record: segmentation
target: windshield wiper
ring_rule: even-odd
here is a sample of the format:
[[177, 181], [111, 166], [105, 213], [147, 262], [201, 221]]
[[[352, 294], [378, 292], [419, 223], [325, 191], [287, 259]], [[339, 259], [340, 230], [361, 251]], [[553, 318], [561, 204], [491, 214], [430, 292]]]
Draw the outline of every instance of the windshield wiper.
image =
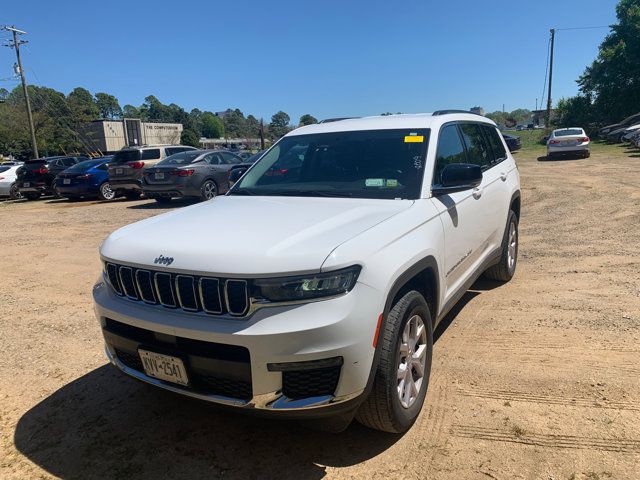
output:
[[283, 190], [266, 193], [267, 195], [282, 196], [292, 196], [315, 197], [352, 197], [354, 194], [347, 192], [334, 191], [318, 190], [290, 190], [286, 189], [288, 190]]

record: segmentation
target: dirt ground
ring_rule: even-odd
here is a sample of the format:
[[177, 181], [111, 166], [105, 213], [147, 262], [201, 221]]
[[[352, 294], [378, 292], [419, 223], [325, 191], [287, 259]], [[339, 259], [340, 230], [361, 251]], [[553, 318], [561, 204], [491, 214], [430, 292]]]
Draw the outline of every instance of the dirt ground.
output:
[[121, 375], [105, 361], [99, 327], [93, 316], [90, 291], [100, 271], [98, 246], [108, 233], [123, 225], [166, 211], [147, 201], [102, 203], [55, 200], [0, 202], [0, 479], [52, 478], [191, 478], [287, 478], [546, 479], [639, 479], [640, 472], [640, 156], [618, 147], [598, 149], [589, 160], [539, 161], [535, 152], [517, 154], [524, 189], [518, 274], [504, 287], [480, 280], [437, 330], [431, 381], [423, 412], [414, 427], [403, 436], [373, 432], [355, 423], [341, 435], [318, 433], [297, 425], [235, 414], [149, 387]]

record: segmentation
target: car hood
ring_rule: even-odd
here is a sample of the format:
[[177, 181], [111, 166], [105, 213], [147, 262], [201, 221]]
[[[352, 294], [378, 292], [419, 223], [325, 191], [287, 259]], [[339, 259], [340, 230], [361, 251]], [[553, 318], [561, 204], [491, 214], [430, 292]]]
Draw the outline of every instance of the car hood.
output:
[[[136, 265], [148, 265], [154, 268], [227, 276], [277, 275], [319, 271], [326, 258], [336, 247], [413, 205], [412, 200], [384, 200], [331, 198], [222, 196], [213, 200], [147, 219], [119, 229], [107, 238], [100, 249], [103, 259]], [[154, 264], [154, 260], [161, 256], [174, 259], [169, 266]]]

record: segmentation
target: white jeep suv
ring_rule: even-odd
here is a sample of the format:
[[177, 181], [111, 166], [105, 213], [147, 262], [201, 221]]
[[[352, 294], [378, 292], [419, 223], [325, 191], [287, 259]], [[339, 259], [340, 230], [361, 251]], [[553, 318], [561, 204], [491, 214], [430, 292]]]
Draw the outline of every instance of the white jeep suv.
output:
[[391, 432], [405, 432], [417, 418], [426, 395], [431, 366], [434, 328], [482, 272], [497, 281], [509, 281], [516, 268], [520, 206], [519, 174], [515, 162], [493, 122], [481, 116], [445, 111], [432, 114], [385, 116], [331, 121], [295, 129], [280, 140], [242, 176], [227, 195], [127, 226], [111, 234], [100, 248], [105, 272], [94, 288], [95, 310], [104, 334], [107, 356], [116, 367], [135, 378], [178, 393], [220, 404], [292, 418], [322, 418], [335, 429], [344, 428], [355, 417], [369, 427]]

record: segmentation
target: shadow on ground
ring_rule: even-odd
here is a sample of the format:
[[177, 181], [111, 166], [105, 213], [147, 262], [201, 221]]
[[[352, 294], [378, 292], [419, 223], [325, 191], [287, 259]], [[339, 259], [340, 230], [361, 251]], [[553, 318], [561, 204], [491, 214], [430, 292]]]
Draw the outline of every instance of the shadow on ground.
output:
[[199, 199], [195, 198], [182, 198], [178, 199], [174, 199], [169, 202], [165, 203], [159, 203], [154, 200], [149, 201], [144, 203], [137, 203], [132, 205], [126, 208], [135, 209], [148, 210], [163, 209], [178, 208], [187, 206], [195, 204], [199, 202]]
[[[174, 479], [229, 478], [272, 478], [319, 479], [325, 476], [327, 467], [342, 467], [355, 465], [379, 455], [403, 437], [367, 429], [354, 421], [346, 431], [339, 434], [324, 433], [304, 428], [299, 423], [239, 414], [210, 404], [163, 391], [127, 377], [110, 365], [104, 365], [62, 387], [23, 415], [16, 426], [14, 442], [19, 452], [51, 474], [64, 479], [83, 478], [170, 478]], [[440, 338], [466, 304], [482, 292], [498, 287], [501, 283], [480, 279], [436, 328], [435, 337]]]

